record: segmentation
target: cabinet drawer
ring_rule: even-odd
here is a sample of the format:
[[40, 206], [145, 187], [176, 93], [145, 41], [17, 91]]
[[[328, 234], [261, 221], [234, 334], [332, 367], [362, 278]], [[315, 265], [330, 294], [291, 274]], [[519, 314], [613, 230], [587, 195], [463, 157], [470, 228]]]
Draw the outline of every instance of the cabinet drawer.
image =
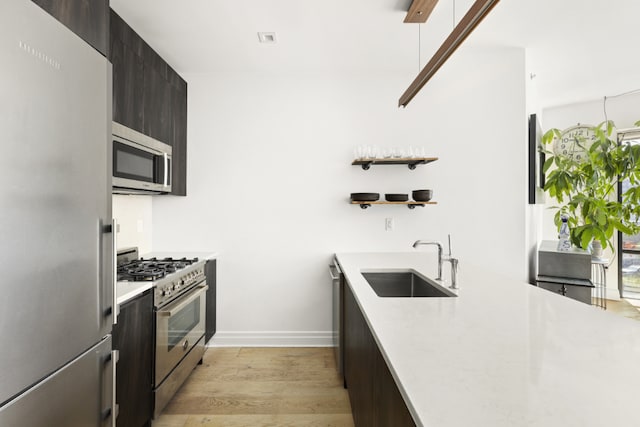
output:
[[586, 304], [591, 304], [591, 293], [592, 287], [584, 286], [580, 286], [568, 284], [554, 283], [550, 282], [538, 281], [537, 283], [539, 287], [550, 291], [582, 302]]

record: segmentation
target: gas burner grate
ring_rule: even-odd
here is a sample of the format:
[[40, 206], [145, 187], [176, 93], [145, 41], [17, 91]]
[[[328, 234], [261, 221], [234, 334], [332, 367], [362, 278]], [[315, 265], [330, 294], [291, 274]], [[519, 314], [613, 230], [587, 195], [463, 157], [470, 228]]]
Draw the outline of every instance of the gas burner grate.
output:
[[169, 258], [159, 259], [155, 258], [134, 260], [118, 266], [118, 281], [155, 281], [167, 275], [187, 267], [193, 263], [198, 262], [198, 258], [188, 259], [184, 257], [179, 259]]

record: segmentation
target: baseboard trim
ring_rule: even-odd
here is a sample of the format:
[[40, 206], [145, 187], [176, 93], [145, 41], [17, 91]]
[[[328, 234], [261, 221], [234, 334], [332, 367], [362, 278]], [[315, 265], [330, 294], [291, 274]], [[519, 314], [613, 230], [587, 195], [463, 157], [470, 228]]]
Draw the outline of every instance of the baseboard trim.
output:
[[223, 331], [217, 331], [207, 345], [209, 347], [328, 347], [333, 346], [332, 331], [316, 331], [304, 332], [282, 331], [265, 332], [257, 331], [243, 331], [239, 332]]

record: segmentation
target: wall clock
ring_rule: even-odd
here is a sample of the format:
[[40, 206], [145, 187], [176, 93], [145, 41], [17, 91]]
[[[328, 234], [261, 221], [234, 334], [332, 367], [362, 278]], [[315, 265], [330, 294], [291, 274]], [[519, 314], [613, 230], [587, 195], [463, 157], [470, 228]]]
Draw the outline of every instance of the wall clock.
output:
[[577, 162], [581, 162], [586, 160], [588, 156], [588, 150], [596, 139], [595, 131], [593, 130], [593, 126], [579, 124], [562, 131], [561, 138], [555, 138], [553, 142], [553, 151], [556, 156], [560, 156], [568, 158]]

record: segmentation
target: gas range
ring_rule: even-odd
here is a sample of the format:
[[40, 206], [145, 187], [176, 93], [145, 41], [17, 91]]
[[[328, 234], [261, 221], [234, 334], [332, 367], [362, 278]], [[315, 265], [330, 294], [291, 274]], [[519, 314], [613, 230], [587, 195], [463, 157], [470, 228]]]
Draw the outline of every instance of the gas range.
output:
[[154, 307], [161, 307], [174, 299], [187, 292], [199, 283], [205, 280], [204, 270], [206, 261], [195, 258], [138, 258], [137, 249], [133, 248], [118, 252], [117, 273], [117, 282], [148, 282], [154, 286]]
[[205, 340], [208, 284], [205, 275], [206, 260], [198, 257], [165, 257], [163, 253], [156, 253], [156, 258], [139, 258], [137, 248], [118, 250], [117, 265], [118, 287], [153, 288], [154, 296], [153, 324], [148, 326], [155, 330], [155, 343], [153, 391], [154, 397], [154, 418], [158, 417], [161, 412], [192, 370], [201, 362], [205, 349]]

